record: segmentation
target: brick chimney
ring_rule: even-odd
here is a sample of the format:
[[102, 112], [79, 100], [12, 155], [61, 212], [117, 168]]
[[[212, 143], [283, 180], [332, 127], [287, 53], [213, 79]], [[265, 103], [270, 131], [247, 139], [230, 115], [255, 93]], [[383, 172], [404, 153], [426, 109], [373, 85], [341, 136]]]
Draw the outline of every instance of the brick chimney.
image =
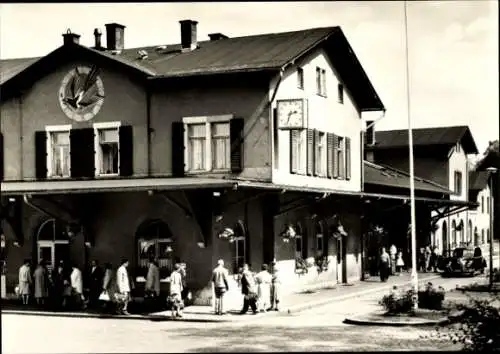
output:
[[106, 29], [107, 49], [110, 50], [117, 50], [119, 51], [124, 49], [124, 32], [125, 26], [117, 23], [110, 23], [105, 25]]
[[212, 34], [208, 34], [210, 41], [215, 41], [223, 39], [227, 39], [229, 37], [221, 33], [210, 33]]
[[183, 51], [188, 51], [193, 50], [197, 48], [197, 21], [189, 20], [183, 20], [179, 21], [181, 26], [181, 46]]
[[94, 35], [95, 40], [95, 44], [94, 48], [97, 49], [102, 49], [101, 38], [102, 36], [102, 32], [97, 28], [95, 28], [93, 33]]
[[73, 33], [72, 33], [70, 29], [67, 29], [67, 32], [62, 35], [63, 37], [63, 44], [66, 45], [75, 44], [79, 44], [79, 41], [80, 35]]

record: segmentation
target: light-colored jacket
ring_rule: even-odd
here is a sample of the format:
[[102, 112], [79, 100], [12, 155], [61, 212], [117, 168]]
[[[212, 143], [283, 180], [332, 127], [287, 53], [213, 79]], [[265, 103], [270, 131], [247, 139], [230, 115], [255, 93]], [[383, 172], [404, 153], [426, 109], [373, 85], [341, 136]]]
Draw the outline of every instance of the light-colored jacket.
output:
[[213, 270], [212, 279], [213, 284], [214, 282], [214, 287], [217, 288], [224, 288], [228, 289], [228, 279], [229, 275], [228, 274], [228, 270], [222, 266], [218, 266]]
[[70, 276], [71, 286], [75, 291], [75, 292], [79, 294], [83, 294], [83, 287], [82, 274], [80, 270], [78, 268], [74, 267]]
[[160, 278], [159, 269], [155, 264], [151, 263], [150, 263], [147, 274], [146, 281], [145, 289], [148, 291], [151, 291], [156, 293], [156, 295], [159, 295], [160, 291]]
[[130, 283], [128, 275], [128, 271], [124, 265], [123, 265], [118, 268], [117, 272], [117, 276], [116, 283], [117, 281], [118, 291], [121, 293], [129, 293], [130, 291]]

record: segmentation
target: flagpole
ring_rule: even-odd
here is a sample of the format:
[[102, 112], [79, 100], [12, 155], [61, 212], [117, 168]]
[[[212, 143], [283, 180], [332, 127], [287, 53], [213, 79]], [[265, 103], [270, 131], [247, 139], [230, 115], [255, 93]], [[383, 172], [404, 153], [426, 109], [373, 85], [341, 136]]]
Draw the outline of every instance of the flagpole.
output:
[[418, 283], [417, 262], [416, 227], [415, 197], [414, 180], [414, 164], [413, 141], [412, 125], [410, 99], [410, 82], [409, 65], [408, 32], [407, 9], [407, 1], [404, 1], [404, 17], [405, 39], [405, 55], [406, 77], [406, 95], [408, 127], [409, 160], [410, 186], [411, 214], [411, 247], [412, 263], [411, 280], [414, 291], [413, 306], [416, 311], [418, 308]]

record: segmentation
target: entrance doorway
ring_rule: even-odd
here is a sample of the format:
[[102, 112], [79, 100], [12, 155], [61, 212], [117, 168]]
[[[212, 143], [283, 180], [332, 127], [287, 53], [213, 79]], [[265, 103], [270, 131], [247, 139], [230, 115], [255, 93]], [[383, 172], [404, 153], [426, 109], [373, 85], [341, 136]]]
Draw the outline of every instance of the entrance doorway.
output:
[[336, 247], [337, 271], [337, 282], [340, 283], [345, 283], [347, 282], [346, 275], [346, 240], [344, 236], [339, 236], [336, 240]]
[[69, 240], [66, 233], [64, 224], [54, 219], [50, 219], [42, 223], [38, 230], [36, 239], [37, 241], [37, 262], [39, 262], [43, 259], [46, 263], [48, 269], [52, 269], [60, 260], [67, 261], [69, 257]]

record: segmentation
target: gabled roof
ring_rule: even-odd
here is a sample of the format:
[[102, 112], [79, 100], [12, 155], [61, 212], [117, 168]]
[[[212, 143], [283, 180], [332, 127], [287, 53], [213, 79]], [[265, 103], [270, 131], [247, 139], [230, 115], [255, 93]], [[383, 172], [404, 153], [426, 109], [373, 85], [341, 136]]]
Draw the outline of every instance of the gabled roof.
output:
[[[410, 189], [410, 176], [406, 173], [388, 166], [376, 164], [365, 160], [364, 163], [364, 183], [367, 184], [379, 185], [388, 187]], [[414, 181], [415, 190], [431, 192], [449, 195], [453, 193], [449, 189], [434, 182], [415, 176]]]
[[[413, 144], [415, 147], [432, 146], [437, 146], [450, 147], [460, 142], [464, 150], [468, 154], [477, 154], [478, 150], [470, 130], [468, 126], [449, 126], [447, 127], [440, 127], [413, 129]], [[395, 149], [408, 147], [408, 130], [405, 129], [401, 130], [377, 131], [375, 137], [375, 144], [367, 149]]]
[[469, 190], [474, 191], [480, 191], [487, 187], [490, 173], [487, 171], [471, 171], [469, 174]]
[[[126, 49], [117, 54], [113, 54], [108, 51], [101, 51], [73, 44], [66, 46], [71, 47], [76, 46], [85, 48], [97, 55], [105, 56], [141, 71], [152, 79], [214, 74], [257, 71], [264, 70], [279, 70], [288, 65], [293, 63], [314, 50], [323, 47], [329, 54], [333, 63], [360, 110], [383, 110], [384, 106], [344, 35], [340, 27], [326, 27], [289, 32], [257, 35], [198, 42], [198, 48], [192, 51], [182, 52], [180, 44], [154, 46]], [[0, 60], [0, 85], [6, 83], [35, 62], [37, 58], [17, 59], [17, 66], [10, 60]], [[141, 49], [147, 52], [147, 58], [141, 59], [138, 53]]]

